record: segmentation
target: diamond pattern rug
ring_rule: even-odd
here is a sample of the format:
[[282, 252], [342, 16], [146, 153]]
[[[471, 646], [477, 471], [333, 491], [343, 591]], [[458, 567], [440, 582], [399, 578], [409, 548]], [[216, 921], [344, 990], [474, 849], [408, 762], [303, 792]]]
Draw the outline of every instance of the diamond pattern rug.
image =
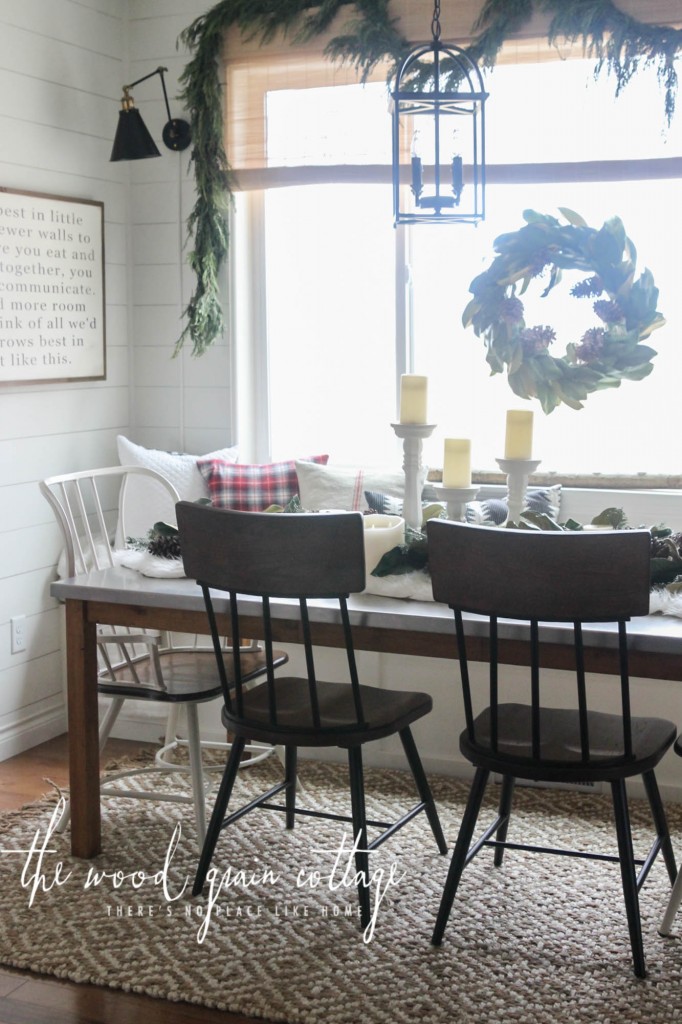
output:
[[[103, 804], [103, 854], [91, 863], [70, 857], [68, 836], [47, 835], [56, 797], [0, 817], [0, 962], [45, 974], [297, 1024], [464, 1024], [527, 1024], [666, 1024], [682, 1020], [682, 912], [670, 939], [656, 933], [670, 889], [663, 863], [656, 863], [640, 895], [649, 978], [634, 979], [617, 865], [508, 851], [501, 869], [492, 866], [492, 851], [484, 851], [466, 870], [441, 948], [431, 947], [430, 938], [449, 861], [439, 855], [422, 815], [372, 854], [373, 895], [379, 885], [381, 896], [372, 935], [361, 933], [349, 865], [350, 831], [342, 824], [299, 818], [294, 832], [285, 832], [282, 815], [257, 810], [223, 833], [215, 856], [214, 902], [189, 895], [197, 858], [195, 832], [183, 806], [113, 799]], [[615, 852], [615, 838], [606, 795], [519, 788], [508, 838]], [[348, 811], [346, 771], [339, 766], [301, 763], [301, 805]], [[399, 771], [367, 770], [368, 814], [389, 821], [413, 800], [411, 780]], [[449, 778], [432, 779], [449, 846], [454, 842], [468, 787]], [[240, 773], [234, 799], [247, 801], [280, 776], [273, 759]], [[647, 805], [634, 800], [631, 809], [638, 854], [648, 850], [650, 825]], [[682, 806], [668, 808], [674, 844], [682, 856]]]

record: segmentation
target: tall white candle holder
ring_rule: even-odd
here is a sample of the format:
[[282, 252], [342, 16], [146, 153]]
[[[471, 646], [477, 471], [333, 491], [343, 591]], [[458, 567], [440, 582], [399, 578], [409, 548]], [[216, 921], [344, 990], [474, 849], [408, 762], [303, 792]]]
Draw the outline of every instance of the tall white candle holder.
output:
[[422, 452], [423, 440], [430, 437], [435, 428], [436, 424], [419, 424], [393, 423], [391, 425], [397, 436], [403, 440], [403, 467], [405, 475], [405, 488], [403, 514], [407, 525], [413, 529], [417, 530], [421, 529], [422, 521], [421, 495], [422, 485]]
[[524, 459], [495, 459], [507, 478], [509, 521], [518, 524], [525, 504], [525, 498], [529, 477], [537, 468], [542, 460]]
[[454, 521], [461, 522], [465, 521], [465, 507], [467, 503], [475, 498], [478, 493], [479, 488], [475, 486], [465, 487], [448, 487], [443, 485], [433, 484], [433, 490], [437, 493], [438, 500], [446, 503], [447, 519]]

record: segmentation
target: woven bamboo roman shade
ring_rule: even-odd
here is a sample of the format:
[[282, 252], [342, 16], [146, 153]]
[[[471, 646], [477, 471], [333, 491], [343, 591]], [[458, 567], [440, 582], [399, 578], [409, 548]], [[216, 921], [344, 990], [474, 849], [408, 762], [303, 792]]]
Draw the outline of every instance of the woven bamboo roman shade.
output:
[[[390, 164], [358, 166], [335, 165], [313, 170], [302, 159], [300, 172], [295, 166], [276, 168], [268, 166], [266, 147], [267, 126], [266, 98], [269, 91], [284, 89], [302, 89], [346, 85], [359, 82], [359, 75], [353, 67], [331, 63], [322, 53], [330, 39], [342, 33], [346, 15], [340, 15], [328, 32], [305, 43], [293, 43], [281, 34], [264, 46], [256, 38], [244, 39], [236, 27], [227, 34], [224, 47], [225, 135], [228, 160], [235, 173], [237, 190], [259, 189], [268, 186], [296, 184], [300, 181], [390, 181]], [[546, 37], [550, 16], [536, 14], [513, 41], [505, 43], [497, 63], [532, 63], [584, 57], [580, 42], [550, 48]], [[482, 0], [455, 0], [442, 6], [441, 21], [444, 38], [465, 46], [472, 39], [472, 30], [482, 6]], [[432, 0], [391, 0], [391, 11], [398, 20], [398, 27], [411, 42], [428, 39], [432, 12]], [[616, 0], [618, 8], [643, 21], [670, 25], [682, 23], [682, 0]], [[388, 66], [377, 66], [370, 81], [386, 82]], [[352, 4], [346, 17], [352, 17]]]

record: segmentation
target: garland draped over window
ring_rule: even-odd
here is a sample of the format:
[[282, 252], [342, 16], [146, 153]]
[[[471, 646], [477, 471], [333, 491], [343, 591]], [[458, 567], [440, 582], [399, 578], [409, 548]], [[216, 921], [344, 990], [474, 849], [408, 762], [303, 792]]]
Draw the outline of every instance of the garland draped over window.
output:
[[[220, 275], [229, 250], [228, 214], [234, 186], [223, 143], [222, 98], [220, 80], [220, 58], [226, 30], [236, 25], [245, 38], [258, 38], [263, 46], [281, 32], [296, 42], [304, 42], [327, 32], [342, 8], [350, 7], [343, 33], [332, 38], [323, 52], [331, 60], [352, 64], [364, 81], [379, 63], [386, 60], [393, 69], [411, 47], [399, 30], [399, 19], [390, 15], [390, 0], [223, 0], [191, 23], [178, 40], [192, 55], [181, 76], [182, 98], [191, 118], [193, 137], [191, 160], [194, 170], [197, 198], [186, 225], [194, 246], [187, 259], [196, 277], [196, 285], [184, 314], [187, 321], [175, 348], [176, 355], [189, 337], [194, 355], [201, 355], [224, 331], [224, 314], [220, 292]], [[552, 14], [547, 35], [550, 46], [561, 39], [581, 42], [587, 54], [596, 59], [595, 75], [606, 69], [616, 77], [616, 96], [640, 67], [654, 65], [665, 90], [665, 114], [669, 123], [674, 111], [677, 81], [674, 62], [682, 47], [682, 30], [669, 26], [644, 23], [621, 11], [611, 0], [485, 0], [467, 51], [476, 62], [492, 68], [505, 41], [520, 31], [537, 11]]]

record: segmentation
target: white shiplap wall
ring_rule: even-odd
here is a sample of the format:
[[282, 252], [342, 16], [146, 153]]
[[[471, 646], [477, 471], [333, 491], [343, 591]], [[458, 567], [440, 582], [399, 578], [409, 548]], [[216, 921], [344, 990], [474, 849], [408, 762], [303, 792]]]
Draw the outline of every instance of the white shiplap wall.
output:
[[[0, 387], [0, 760], [64, 730], [62, 615], [48, 593], [60, 547], [56, 526], [36, 482], [47, 475], [117, 462], [115, 434], [124, 433], [141, 443], [202, 453], [231, 442], [228, 350], [225, 342], [201, 360], [171, 357], [191, 288], [191, 277], [186, 267], [185, 222], [194, 200], [188, 152], [173, 155], [159, 140], [166, 115], [158, 77], [134, 89], [137, 102], [163, 156], [134, 164], [110, 164], [109, 158], [122, 84], [143, 76], [161, 64], [170, 68], [167, 81], [173, 114], [180, 115], [177, 81], [186, 57], [175, 48], [179, 32], [212, 4], [203, 0], [0, 0], [0, 186], [104, 201], [105, 213], [107, 327], [107, 378], [105, 382]], [[27, 617], [27, 652], [10, 654], [10, 617], [21, 614]]]
[[[45, 475], [107, 463], [115, 458], [115, 434], [129, 428], [128, 287], [126, 269], [128, 205], [127, 173], [108, 161], [115, 110], [126, 54], [127, 0], [0, 0], [0, 186], [104, 201], [105, 215], [108, 374], [106, 382], [0, 387], [0, 759], [64, 730], [61, 614], [48, 592], [60, 546], [52, 515], [36, 484]], [[18, 614], [27, 616], [27, 652], [10, 655], [10, 616]]]
[[[160, 133], [167, 116], [158, 77], [135, 88], [135, 99], [162, 154], [161, 159], [143, 160], [131, 165], [132, 237], [132, 285], [134, 356], [133, 375], [134, 440], [149, 446], [182, 450], [200, 454], [232, 443], [228, 346], [224, 339], [198, 360], [189, 354], [191, 344], [175, 360], [171, 355], [184, 323], [182, 315], [192, 291], [192, 276], [187, 264], [185, 223], [194, 202], [193, 178], [189, 165], [189, 150], [176, 155], [164, 147]], [[188, 56], [177, 44], [179, 34], [198, 16], [214, 5], [208, 0], [130, 0], [130, 82], [161, 65], [170, 69], [166, 78], [172, 115], [182, 116], [182, 107], [174, 98], [179, 91], [178, 80]]]

